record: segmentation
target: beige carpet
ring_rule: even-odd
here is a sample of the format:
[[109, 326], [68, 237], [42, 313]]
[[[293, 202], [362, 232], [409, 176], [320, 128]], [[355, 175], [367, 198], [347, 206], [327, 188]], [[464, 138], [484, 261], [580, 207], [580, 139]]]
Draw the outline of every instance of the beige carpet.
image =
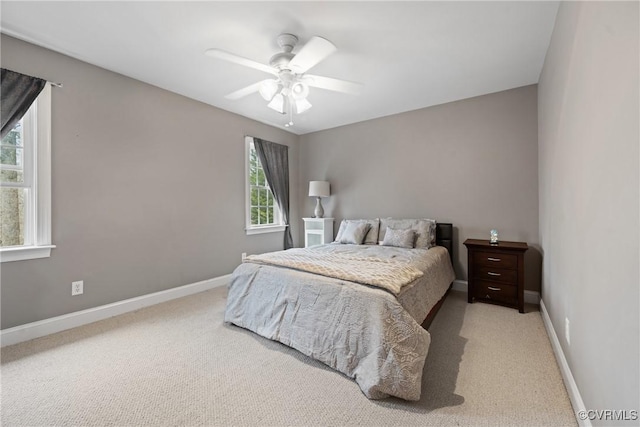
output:
[[538, 311], [532, 306], [526, 314], [519, 314], [516, 310], [479, 303], [468, 305], [463, 293], [451, 292], [431, 327], [432, 343], [424, 374], [422, 400], [412, 403], [394, 399], [369, 401], [352, 380], [284, 346], [222, 322], [227, 288], [220, 288], [3, 349], [1, 364], [1, 421], [3, 426], [67, 425], [90, 426], [115, 425], [375, 425], [384, 426], [399, 425], [575, 425], [575, 419]]

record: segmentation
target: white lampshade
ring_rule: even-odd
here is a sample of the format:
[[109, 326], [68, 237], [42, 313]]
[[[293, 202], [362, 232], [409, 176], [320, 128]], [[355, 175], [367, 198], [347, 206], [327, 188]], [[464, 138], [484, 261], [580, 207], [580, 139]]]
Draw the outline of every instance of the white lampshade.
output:
[[260, 94], [266, 101], [271, 101], [275, 95], [278, 91], [279, 87], [277, 80], [273, 79], [269, 79], [263, 81], [259, 89]]
[[299, 82], [294, 83], [291, 88], [291, 93], [292, 97], [296, 100], [301, 100], [305, 99], [308, 95], [309, 93], [309, 89], [307, 84], [303, 82], [297, 81]]
[[311, 103], [305, 99], [303, 98], [301, 99], [294, 99], [294, 100], [296, 107], [296, 113], [299, 114], [303, 113], [309, 109], [310, 107], [311, 109]]
[[330, 183], [326, 181], [310, 181], [309, 186], [309, 197], [326, 197], [330, 196]]
[[268, 105], [268, 107], [282, 114], [284, 114], [284, 97], [281, 92], [280, 94], [276, 94]]

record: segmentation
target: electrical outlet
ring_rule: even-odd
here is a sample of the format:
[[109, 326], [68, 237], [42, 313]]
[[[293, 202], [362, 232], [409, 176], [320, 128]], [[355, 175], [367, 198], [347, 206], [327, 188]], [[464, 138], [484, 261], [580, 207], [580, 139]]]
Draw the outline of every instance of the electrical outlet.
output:
[[568, 318], [565, 318], [565, 335], [567, 343], [570, 345], [570, 322]]
[[83, 281], [74, 281], [76, 282], [72, 282], [72, 296], [83, 294]]
[[247, 255], [247, 253], [242, 253], [241, 256], [242, 261], [244, 261]]

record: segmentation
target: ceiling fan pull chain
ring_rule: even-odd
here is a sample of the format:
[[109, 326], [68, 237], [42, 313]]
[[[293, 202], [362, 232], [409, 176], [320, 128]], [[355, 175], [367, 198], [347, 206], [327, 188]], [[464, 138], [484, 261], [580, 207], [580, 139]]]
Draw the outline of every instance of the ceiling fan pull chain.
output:
[[287, 96], [286, 107], [289, 121], [285, 124], [285, 127], [289, 127], [293, 126], [293, 106], [291, 102]]

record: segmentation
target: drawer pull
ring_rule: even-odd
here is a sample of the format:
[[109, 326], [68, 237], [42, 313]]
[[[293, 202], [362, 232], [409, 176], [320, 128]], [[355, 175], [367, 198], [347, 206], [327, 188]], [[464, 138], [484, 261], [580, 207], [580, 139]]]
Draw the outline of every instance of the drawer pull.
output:
[[500, 258], [496, 258], [488, 257], [487, 260], [490, 261], [496, 262], [500, 262], [501, 260]]
[[488, 287], [489, 290], [495, 291], [499, 291], [502, 289], [500, 288], [492, 287]]
[[501, 274], [500, 273], [488, 272], [487, 273], [488, 275], [493, 276], [501, 276]]

